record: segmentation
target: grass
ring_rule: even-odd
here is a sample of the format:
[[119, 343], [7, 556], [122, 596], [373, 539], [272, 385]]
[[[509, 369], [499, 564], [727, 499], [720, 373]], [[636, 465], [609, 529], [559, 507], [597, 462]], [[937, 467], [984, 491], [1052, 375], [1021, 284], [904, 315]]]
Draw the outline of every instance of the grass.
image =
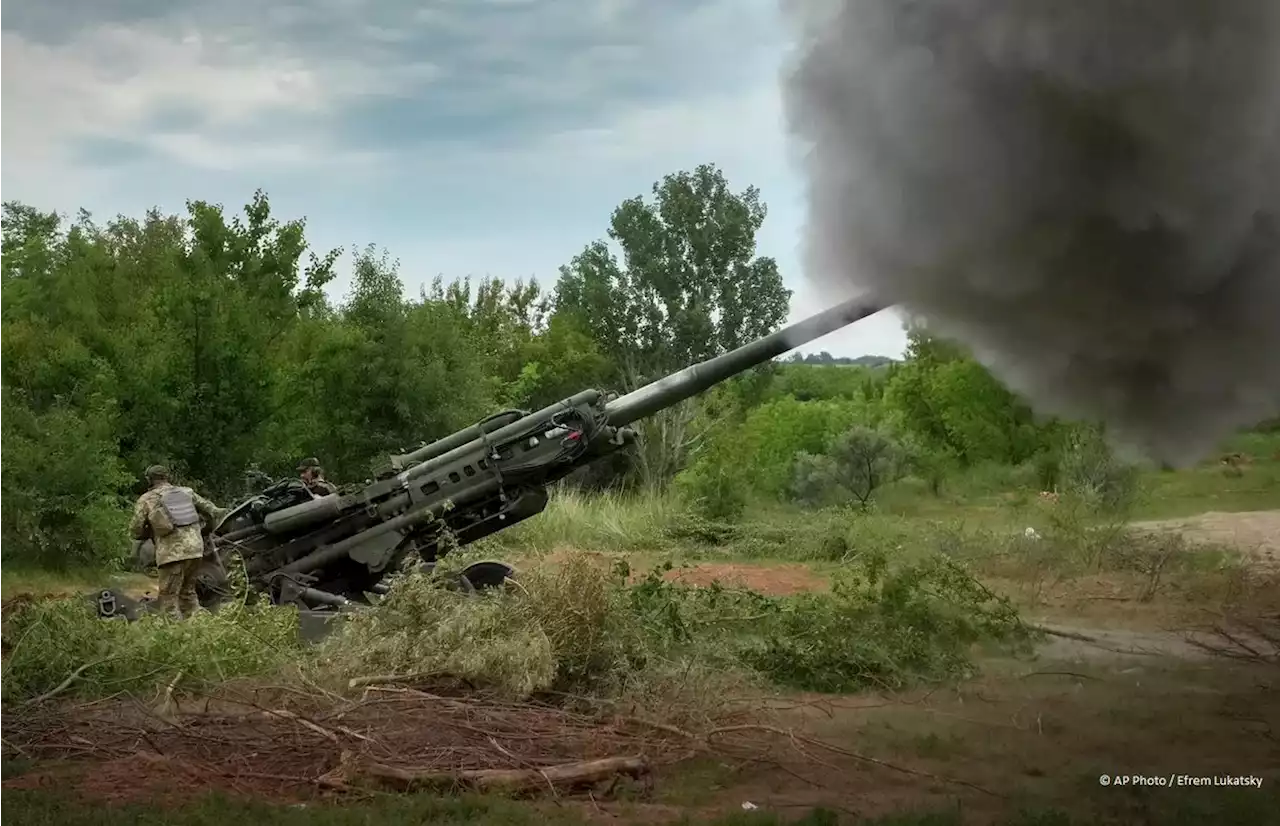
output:
[[667, 550], [671, 545], [664, 533], [664, 528], [682, 515], [685, 508], [674, 495], [665, 493], [630, 496], [613, 493], [589, 495], [568, 489], [556, 489], [543, 513], [500, 534], [482, 545], [489, 548], [540, 555], [562, 548], [607, 549], [621, 552]]
[[[1173, 519], [1208, 512], [1280, 509], [1280, 441], [1275, 435], [1245, 434], [1226, 444], [1223, 452], [1241, 452], [1252, 460], [1234, 471], [1214, 460], [1179, 471], [1142, 470], [1133, 501], [1123, 516], [1103, 517], [1044, 506], [1030, 467], [977, 467], [948, 481], [940, 496], [934, 496], [917, 480], [906, 479], [882, 489], [869, 513], [842, 506], [810, 511], [776, 502], [755, 502], [741, 519], [731, 522], [702, 519], [669, 493], [590, 497], [564, 489], [555, 491], [546, 512], [480, 545], [491, 556], [539, 557], [566, 548], [583, 548], [651, 561], [666, 557], [673, 561], [710, 560], [791, 561], [830, 566], [866, 552], [900, 556], [943, 546], [969, 546], [960, 554], [972, 563], [980, 560], [975, 548], [987, 548], [996, 557], [1027, 556], [1031, 548], [1015, 539], [1029, 528], [1063, 540], [1039, 546], [1038, 568], [1049, 562], [1065, 571], [1078, 570], [1085, 529], [1096, 528], [1094, 539], [1111, 530], [1113, 547], [1130, 542], [1133, 536], [1116, 534], [1117, 520]], [[1095, 550], [1098, 561], [1121, 562], [1119, 556]]]
[[23, 595], [35, 598], [91, 594], [105, 587], [123, 587], [135, 590], [154, 589], [154, 581], [145, 576], [111, 569], [76, 568], [63, 571], [54, 571], [9, 565], [0, 570], [0, 598], [6, 601]]
[[70, 696], [102, 697], [124, 691], [145, 692], [162, 685], [206, 685], [242, 677], [269, 674], [294, 662], [304, 654], [297, 633], [297, 615], [291, 608], [277, 607], [255, 610], [234, 604], [214, 614], [204, 613], [184, 622], [173, 622], [162, 616], [145, 616], [132, 624], [122, 619], [101, 621], [89, 600], [74, 598], [36, 601], [12, 611], [5, 621], [6, 652], [2, 684], [5, 703], [23, 701], [55, 690], [73, 673], [76, 680], [63, 690]]
[[[1051, 527], [1030, 468], [977, 467], [950, 480], [940, 496], [931, 495], [919, 480], [905, 479], [881, 489], [870, 513], [840, 507], [808, 511], [777, 502], [754, 502], [741, 519], [731, 524], [698, 518], [671, 493], [590, 496], [557, 489], [544, 513], [481, 544], [485, 551], [535, 557], [567, 547], [632, 554], [696, 558], [712, 556], [764, 560], [840, 561], [850, 549], [898, 550], [929, 546], [940, 529], [997, 533], [1020, 532], [1030, 526], [1041, 532]], [[1225, 451], [1245, 453], [1252, 460], [1235, 472], [1212, 460], [1192, 468], [1168, 472], [1145, 467], [1139, 475], [1137, 492], [1125, 519], [1170, 519], [1215, 510], [1229, 512], [1280, 508], [1280, 439], [1273, 435], [1246, 434], [1229, 441]]]
[[1150, 473], [1145, 477], [1146, 495], [1133, 515], [1140, 519], [1172, 519], [1210, 510], [1229, 512], [1272, 509], [1280, 507], [1280, 461], [1259, 461], [1235, 475], [1220, 466], [1199, 467], [1181, 472]]
[[[442, 798], [425, 795], [386, 796], [360, 803], [317, 806], [270, 805], [211, 795], [174, 808], [93, 805], [50, 790], [9, 790], [2, 823], [26, 826], [215, 826], [229, 822], [252, 823], [264, 826], [361, 826], [375, 823], [456, 826], [483, 824], [490, 826], [586, 826], [603, 820], [590, 806], [523, 805], [513, 801], [484, 797]], [[1269, 826], [1280, 823], [1280, 798], [1264, 790], [1247, 793], [1205, 789], [1188, 792], [1165, 790], [1165, 794], [1116, 794], [1115, 812], [1104, 820], [1095, 815], [1080, 819], [1056, 808], [1029, 807], [997, 820], [983, 820], [993, 826], [1081, 826], [1098, 823], [1144, 823], [1153, 826]], [[955, 808], [901, 813], [883, 817], [861, 818], [823, 809], [780, 814], [766, 811], [656, 817], [644, 808], [613, 807], [604, 820], [629, 826], [784, 826], [961, 826], [972, 821]]]
[[[1067, 498], [1052, 504], [1035, 499], [1018, 508], [1008, 506], [996, 516], [951, 505], [930, 520], [882, 508], [869, 512], [832, 508], [807, 512], [779, 505], [758, 508], [736, 523], [722, 523], [643, 498], [631, 502], [617, 497], [598, 504], [572, 493], [557, 493], [549, 506], [551, 519], [540, 530], [535, 544], [522, 535], [485, 547], [483, 554], [540, 557], [549, 549], [592, 548], [646, 565], [668, 560], [675, 564], [705, 562], [805, 563], [817, 576], [828, 577], [860, 559], [886, 557], [902, 562], [926, 558], [940, 551], [980, 574], [1033, 583], [1057, 578], [1109, 573], [1148, 578], [1153, 588], [1161, 587], [1161, 577], [1176, 575], [1205, 579], [1224, 589], [1242, 561], [1238, 551], [1199, 543], [1193, 554], [1178, 535], [1151, 537], [1126, 528], [1123, 516], [1101, 517]], [[561, 524], [556, 513], [562, 508], [581, 515], [581, 525], [610, 521], [637, 526], [625, 546], [593, 544], [589, 534], [569, 529], [575, 522]], [[1024, 535], [1027, 527], [1036, 531], [1033, 539]], [[665, 523], [648, 517], [662, 513]]]

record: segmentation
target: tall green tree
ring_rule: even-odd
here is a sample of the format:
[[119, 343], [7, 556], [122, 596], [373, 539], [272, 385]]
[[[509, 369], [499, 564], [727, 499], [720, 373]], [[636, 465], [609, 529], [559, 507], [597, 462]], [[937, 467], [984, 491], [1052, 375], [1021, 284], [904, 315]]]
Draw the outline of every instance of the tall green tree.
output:
[[897, 367], [884, 390], [884, 398], [899, 425], [913, 437], [921, 449], [963, 465], [990, 462], [1019, 464], [1044, 449], [1056, 426], [1053, 421], [1039, 421], [1028, 404], [1010, 390], [956, 343], [932, 335], [922, 326], [909, 326], [906, 362]]
[[[734, 193], [721, 169], [705, 163], [692, 171], [675, 172], [654, 184], [650, 203], [638, 196], [624, 201], [612, 215], [607, 237], [622, 251], [621, 261], [605, 239], [590, 244], [562, 270], [556, 293], [557, 312], [576, 316], [603, 352], [620, 368], [620, 381], [628, 390], [685, 366], [717, 355], [777, 329], [787, 316], [790, 295], [772, 258], [756, 255], [756, 236], [768, 212], [755, 186]], [[641, 423], [640, 468], [646, 483], [662, 484], [680, 468], [696, 436], [690, 429], [695, 407], [688, 403]]]
[[624, 201], [613, 213], [607, 237], [621, 249], [622, 261], [604, 240], [593, 242], [562, 269], [556, 292], [558, 311], [578, 314], [602, 348], [622, 367], [629, 382], [644, 381], [714, 356], [775, 330], [786, 318], [791, 293], [783, 285], [775, 259], [756, 255], [756, 236], [768, 212], [755, 186], [735, 193], [721, 170], [707, 163], [694, 170], [668, 175], [652, 186], [653, 201], [647, 203], [639, 196]]
[[338, 481], [360, 481], [391, 451], [441, 437], [490, 413], [499, 384], [469, 327], [465, 309], [439, 297], [407, 300], [397, 263], [369, 248], [355, 257], [352, 290], [332, 318], [300, 325], [286, 344], [280, 368], [283, 378], [282, 414], [275, 423], [276, 467], [281, 467], [303, 455], [316, 454]]

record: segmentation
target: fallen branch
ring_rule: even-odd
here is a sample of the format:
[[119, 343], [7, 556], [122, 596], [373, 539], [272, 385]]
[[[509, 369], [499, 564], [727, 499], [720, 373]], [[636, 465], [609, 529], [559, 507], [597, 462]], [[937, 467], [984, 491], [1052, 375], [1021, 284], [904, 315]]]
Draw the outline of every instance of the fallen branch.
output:
[[[619, 777], [639, 778], [651, 773], [651, 764], [641, 755], [569, 763], [537, 769], [489, 769], [449, 772], [415, 770], [366, 761], [349, 767], [345, 773], [370, 778], [380, 785], [407, 792], [425, 788], [444, 789], [459, 788], [483, 792], [501, 791], [512, 792], [530, 792], [542, 789], [565, 789]], [[348, 776], [347, 782], [354, 784], [357, 778]]]
[[364, 687], [395, 684], [410, 684], [422, 680], [442, 676], [433, 672], [418, 672], [420, 673], [376, 675], [352, 678], [348, 682], [348, 690]]
[[1136, 656], [1160, 656], [1160, 651], [1147, 650], [1136, 648], [1123, 648], [1105, 644], [1101, 639], [1080, 633], [1059, 630], [1041, 626], [1033, 625], [1028, 627], [1046, 634], [1052, 636], [1084, 642], [1089, 644], [1099, 649], [1125, 655]]
[[1038, 676], [1057, 676], [1070, 677], [1085, 680], [1101, 681], [1101, 678], [1098, 677], [1071, 671], [1034, 671], [1020, 675], [1018, 679], [1025, 679]]
[[336, 744], [340, 744], [340, 740], [335, 733], [311, 721], [300, 716], [293, 712], [283, 709], [265, 711], [266, 715], [277, 717], [294, 721], [303, 727], [314, 732]]
[[1028, 627], [1033, 630], [1052, 636], [1079, 641], [1093, 643], [1099, 643], [1098, 638], [1078, 633], [1058, 630], [1039, 625], [1029, 625]]
[[106, 657], [83, 664], [70, 673], [59, 685], [47, 692], [29, 700], [19, 706], [20, 710], [39, 704], [55, 697], [68, 689], [84, 672], [93, 667], [118, 658], [119, 657]]
[[0, 741], [3, 745], [3, 747], [10, 749], [15, 752], [24, 759], [30, 759], [30, 754], [21, 747], [11, 743], [6, 739], [0, 737]]

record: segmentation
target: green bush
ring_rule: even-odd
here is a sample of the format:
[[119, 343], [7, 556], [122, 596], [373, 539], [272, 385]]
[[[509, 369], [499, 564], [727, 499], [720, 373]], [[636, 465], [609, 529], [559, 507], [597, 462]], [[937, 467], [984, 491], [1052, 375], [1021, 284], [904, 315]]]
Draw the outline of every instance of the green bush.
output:
[[746, 467], [742, 463], [721, 457], [714, 457], [697, 463], [676, 477], [676, 491], [698, 514], [713, 520], [735, 519], [741, 516], [747, 507], [750, 484]]
[[350, 617], [341, 633], [324, 641], [320, 664], [324, 670], [346, 676], [393, 673], [450, 675], [518, 698], [545, 691], [610, 694], [622, 691], [648, 669], [659, 668], [663, 657], [671, 654], [669, 633], [652, 633], [631, 599], [622, 573], [589, 554], [568, 552], [561, 560], [533, 566], [521, 574], [519, 587], [509, 592], [489, 591], [473, 597], [440, 587], [440, 577], [416, 572], [401, 577], [378, 609]]
[[798, 501], [812, 505], [833, 500], [845, 502], [855, 501], [864, 509], [870, 506], [873, 496], [879, 488], [898, 479], [906, 466], [906, 458], [901, 446], [886, 433], [862, 426], [855, 426], [838, 437], [825, 455], [817, 456], [803, 452], [796, 458], [792, 488], [793, 495]]
[[884, 553], [867, 553], [833, 580], [831, 594], [805, 594], [781, 603], [760, 634], [761, 639], [743, 649], [742, 660], [778, 682], [813, 691], [846, 692], [871, 687], [898, 689], [920, 680], [936, 680], [962, 676], [972, 670], [971, 646], [981, 642], [1025, 644], [1032, 636], [1010, 603], [979, 584], [960, 564], [939, 554], [890, 569]]
[[1117, 458], [1098, 428], [1079, 427], [1068, 437], [1059, 468], [1063, 491], [1085, 502], [1093, 508], [1109, 513], [1124, 513], [1132, 507], [1139, 490], [1138, 468]]
[[125, 691], [146, 691], [177, 680], [176, 686], [208, 683], [271, 674], [306, 657], [306, 650], [298, 638], [296, 611], [290, 608], [231, 604], [215, 614], [204, 612], [180, 623], [161, 616], [145, 616], [135, 622], [100, 619], [90, 599], [48, 599], [17, 607], [5, 621], [4, 638], [8, 652], [3, 674], [3, 696], [6, 702], [30, 698], [49, 692], [85, 665], [65, 691], [67, 695], [99, 696]]
[[669, 562], [630, 585], [626, 563], [611, 568], [589, 554], [570, 554], [562, 561], [537, 566], [521, 576], [519, 589], [472, 598], [438, 588], [432, 577], [416, 573], [403, 578], [377, 611], [352, 617], [341, 634], [326, 640], [319, 666], [327, 672], [349, 676], [395, 673], [449, 675], [518, 697], [546, 691], [614, 696], [649, 692], [678, 674], [746, 681], [761, 679], [812, 690], [843, 691], [874, 685], [903, 686], [917, 680], [955, 676], [971, 666], [971, 645], [982, 641], [1017, 642], [1027, 635], [1012, 607], [977, 583], [957, 562], [936, 554], [891, 567], [886, 552], [870, 549], [851, 557], [830, 592], [771, 598], [742, 588], [681, 586], [664, 579]]

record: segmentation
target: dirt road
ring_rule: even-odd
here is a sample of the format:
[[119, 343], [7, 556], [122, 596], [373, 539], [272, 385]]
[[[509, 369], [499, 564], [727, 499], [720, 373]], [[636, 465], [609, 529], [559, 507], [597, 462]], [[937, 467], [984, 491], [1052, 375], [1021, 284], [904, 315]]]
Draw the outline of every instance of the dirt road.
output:
[[1249, 555], [1257, 566], [1273, 570], [1280, 570], [1280, 510], [1246, 512], [1209, 512], [1182, 519], [1133, 522], [1133, 527], [1142, 530], [1180, 533], [1189, 541], [1227, 545]]

